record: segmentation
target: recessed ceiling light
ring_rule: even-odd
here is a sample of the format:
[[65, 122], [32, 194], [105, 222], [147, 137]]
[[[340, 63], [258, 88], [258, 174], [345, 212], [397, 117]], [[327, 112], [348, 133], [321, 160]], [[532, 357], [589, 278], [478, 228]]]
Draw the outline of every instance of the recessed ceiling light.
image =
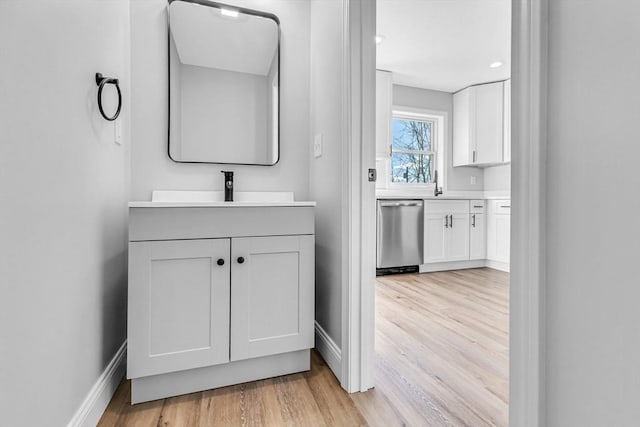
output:
[[376, 35], [375, 37], [375, 41], [376, 45], [378, 45], [382, 43], [385, 37], [381, 35]]
[[220, 11], [221, 15], [230, 17], [237, 18], [239, 14], [240, 13], [236, 10], [234, 10], [222, 8], [221, 9]]
[[488, 66], [491, 68], [498, 68], [502, 66], [503, 64], [503, 62], [497, 61], [492, 63]]

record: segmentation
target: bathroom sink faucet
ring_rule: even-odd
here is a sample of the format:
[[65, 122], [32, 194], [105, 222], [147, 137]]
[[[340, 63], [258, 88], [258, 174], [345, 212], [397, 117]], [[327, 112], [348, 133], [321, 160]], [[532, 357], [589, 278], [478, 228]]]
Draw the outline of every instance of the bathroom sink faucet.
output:
[[224, 202], [232, 202], [233, 200], [233, 180], [234, 172], [232, 171], [221, 171], [222, 174], [223, 172], [225, 176], [224, 180], [225, 196]]

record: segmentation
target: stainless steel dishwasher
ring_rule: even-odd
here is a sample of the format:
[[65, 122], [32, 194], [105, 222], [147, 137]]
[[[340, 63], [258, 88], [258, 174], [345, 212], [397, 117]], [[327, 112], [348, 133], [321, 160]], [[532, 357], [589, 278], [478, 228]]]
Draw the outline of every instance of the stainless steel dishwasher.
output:
[[378, 200], [377, 205], [377, 268], [387, 268], [394, 267], [415, 266], [423, 263], [423, 242], [424, 236], [423, 229], [424, 225], [423, 200]]

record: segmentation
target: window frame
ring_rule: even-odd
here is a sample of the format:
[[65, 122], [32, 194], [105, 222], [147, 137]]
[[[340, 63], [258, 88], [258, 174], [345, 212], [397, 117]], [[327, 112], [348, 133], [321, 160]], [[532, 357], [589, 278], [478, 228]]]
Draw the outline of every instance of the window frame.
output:
[[[394, 153], [409, 153], [429, 155], [433, 155], [433, 172], [438, 171], [438, 183], [439, 187], [444, 187], [445, 178], [444, 161], [444, 146], [446, 134], [447, 118], [447, 113], [443, 111], [438, 111], [399, 106], [393, 105], [391, 111], [390, 138], [390, 148], [387, 166], [386, 186], [391, 190], [411, 189], [416, 190], [432, 190], [436, 187], [434, 182], [426, 183], [413, 183], [393, 182], [392, 178], [393, 174], [391, 160]], [[396, 119], [427, 122], [432, 122], [432, 150], [410, 150], [400, 149], [398, 150], [393, 148], [393, 120]]]

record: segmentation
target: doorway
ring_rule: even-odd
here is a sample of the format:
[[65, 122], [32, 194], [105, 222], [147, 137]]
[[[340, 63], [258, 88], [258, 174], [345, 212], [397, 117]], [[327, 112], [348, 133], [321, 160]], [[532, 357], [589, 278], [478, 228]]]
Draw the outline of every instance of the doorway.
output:
[[[542, 253], [544, 243], [541, 238], [544, 225], [539, 220], [542, 207], [540, 201], [544, 186], [542, 180], [542, 161], [545, 150], [544, 139], [545, 131], [544, 72], [546, 65], [546, 36], [543, 23], [546, 11], [546, 2], [532, 1], [514, 3], [512, 39], [513, 46], [512, 69], [513, 93], [511, 98], [513, 107], [511, 135], [514, 139], [512, 154], [513, 175], [511, 180], [513, 188], [511, 227], [511, 286], [509, 292], [511, 311], [510, 315], [509, 420], [511, 424], [537, 425], [539, 419], [542, 385], [544, 381], [541, 368], [541, 350], [539, 345], [542, 328], [540, 295], [543, 289], [542, 272], [544, 268]], [[363, 284], [360, 295], [346, 302], [345, 323], [356, 317], [362, 323], [342, 329], [348, 332], [343, 340], [343, 383], [349, 391], [363, 391], [373, 386], [373, 340], [373, 296]], [[361, 11], [359, 27], [365, 39], [368, 29], [373, 37], [375, 26], [371, 25], [371, 15], [376, 16], [373, 9]], [[367, 43], [362, 44], [351, 52], [352, 60], [364, 65], [367, 61]], [[373, 263], [366, 260], [364, 254], [373, 252], [364, 244], [360, 251], [363, 271], [373, 268]], [[364, 87], [372, 83], [372, 71], [363, 67], [361, 76]], [[362, 222], [371, 221], [367, 212], [363, 210]], [[354, 286], [350, 286], [348, 294], [353, 297]], [[349, 381], [359, 377], [360, 382]], [[354, 348], [360, 349], [356, 354]]]

